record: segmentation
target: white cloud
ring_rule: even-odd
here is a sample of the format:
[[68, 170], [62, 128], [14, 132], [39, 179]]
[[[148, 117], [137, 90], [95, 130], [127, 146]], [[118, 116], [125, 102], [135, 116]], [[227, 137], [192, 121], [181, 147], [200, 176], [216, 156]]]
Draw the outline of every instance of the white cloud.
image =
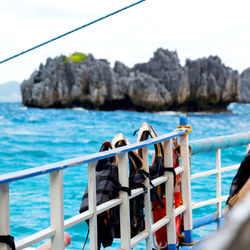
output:
[[[52, 43], [13, 60], [0, 65], [0, 84], [14, 79], [20, 81], [27, 77], [39, 66], [40, 62], [45, 62], [46, 58], [63, 54], [67, 55], [75, 51], [82, 51], [86, 53], [91, 53], [97, 58], [105, 58], [112, 62], [119, 60], [130, 66], [138, 62], [147, 61], [158, 47], [166, 48], [177, 51], [182, 63], [188, 58], [194, 59], [211, 55], [218, 55], [226, 65], [241, 71], [250, 66], [249, 56], [250, 52], [250, 22], [248, 13], [250, 5], [247, 0], [232, 1], [232, 0], [209, 1], [189, 0], [191, 1], [147, 0], [141, 4]], [[1, 26], [0, 39], [1, 43], [0, 50], [0, 60], [80, 26], [125, 6], [137, 2], [130, 0], [74, 0], [70, 1], [62, 0], [21, 0], [2, 0], [0, 4], [0, 18]]]

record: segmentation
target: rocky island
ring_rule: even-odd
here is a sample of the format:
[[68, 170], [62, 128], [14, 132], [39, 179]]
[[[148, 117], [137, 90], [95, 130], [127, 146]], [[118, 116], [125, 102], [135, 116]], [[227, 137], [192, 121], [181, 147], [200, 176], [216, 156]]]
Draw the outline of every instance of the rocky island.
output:
[[239, 102], [244, 103], [250, 103], [250, 68], [248, 68], [242, 72], [240, 76], [241, 84], [240, 93]]
[[23, 104], [29, 107], [50, 108], [58, 108], [81, 107], [89, 109], [102, 110], [112, 110], [119, 109], [145, 111], [179, 110], [184, 111], [218, 111], [225, 110], [229, 103], [247, 99], [244, 95], [240, 96], [240, 89], [243, 88], [240, 84], [240, 76], [238, 72], [230, 68], [225, 66], [217, 56], [212, 56], [195, 60], [187, 59], [185, 65], [181, 67], [177, 53], [166, 49], [159, 48], [148, 62], [136, 64], [131, 68], [117, 61], [112, 68], [107, 60], [103, 59], [96, 59], [90, 54], [78, 61], [62, 56], [57, 57], [53, 59], [48, 58], [45, 65], [41, 64], [38, 70], [33, 73], [28, 80], [23, 81], [21, 88]]

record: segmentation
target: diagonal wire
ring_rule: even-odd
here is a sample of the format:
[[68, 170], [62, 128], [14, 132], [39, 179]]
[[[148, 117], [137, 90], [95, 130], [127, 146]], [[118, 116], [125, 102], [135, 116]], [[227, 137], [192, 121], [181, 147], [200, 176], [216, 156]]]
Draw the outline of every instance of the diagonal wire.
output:
[[0, 65], [1, 64], [13, 59], [29, 52], [45, 45], [59, 39], [84, 28], [100, 21], [104, 19], [114, 15], [125, 10], [141, 3], [142, 2], [147, 1], [145, 0], [141, 0], [137, 2], [127, 6], [123, 8], [113, 12], [95, 20], [88, 23], [72, 30], [56, 37], [49, 40], [40, 44], [30, 48], [26, 50], [0, 61]]

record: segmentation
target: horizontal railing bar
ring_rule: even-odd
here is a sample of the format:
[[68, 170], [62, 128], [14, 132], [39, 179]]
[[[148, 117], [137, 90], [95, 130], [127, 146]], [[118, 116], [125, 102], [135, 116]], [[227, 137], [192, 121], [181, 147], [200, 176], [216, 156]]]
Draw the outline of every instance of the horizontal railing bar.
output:
[[221, 199], [214, 198], [209, 200], [204, 201], [192, 204], [192, 209], [196, 209], [204, 206], [215, 204], [218, 202], [222, 201], [226, 201], [228, 197], [228, 195], [224, 196], [222, 196]]
[[0, 175], [0, 184], [12, 182], [32, 177], [37, 176], [56, 171], [69, 168], [75, 166], [82, 165], [89, 162], [96, 161], [107, 158], [117, 155], [121, 154], [152, 145], [161, 142], [168, 140], [177, 136], [183, 135], [187, 131], [183, 130], [184, 131], [174, 131], [157, 137], [152, 139], [150, 139], [132, 144], [107, 151], [97, 153], [79, 157], [71, 159], [42, 166], [24, 170]]
[[[162, 176], [161, 176], [157, 178], [153, 180], [152, 179], [152, 184], [155, 186], [159, 185], [167, 181], [168, 179], [168, 177]], [[131, 196], [130, 194], [129, 199], [131, 199], [143, 193], [144, 193], [144, 189], [142, 188], [139, 188], [131, 190]], [[150, 190], [152, 187], [153, 186], [150, 186]]]
[[224, 172], [238, 169], [240, 166], [240, 164], [236, 164], [231, 166], [221, 168], [221, 172]]
[[105, 211], [121, 204], [122, 203], [122, 199], [118, 198], [117, 199], [113, 199], [97, 206], [97, 214], [99, 214]]
[[[169, 178], [165, 176], [161, 176], [157, 178], [152, 180], [152, 184], [155, 186], [157, 186], [167, 181], [168, 179]], [[150, 186], [150, 190], [152, 187], [153, 186]]]
[[180, 167], [176, 167], [175, 170], [176, 175], [177, 175], [183, 172], [184, 170], [184, 168], [179, 166]]
[[[64, 224], [64, 228], [65, 230], [76, 225], [77, 224], [81, 223], [81, 222], [86, 220], [92, 217], [94, 215], [88, 210], [80, 214], [70, 218], [70, 219], [65, 220]], [[122, 202], [122, 200], [118, 198], [117, 199], [113, 199], [97, 206], [97, 214], [99, 214], [105, 211], [121, 204]]]
[[223, 195], [225, 196], [221, 196], [221, 201], [226, 201], [228, 199], [229, 195]]
[[212, 199], [196, 203], [195, 202], [192, 206], [192, 209], [194, 209], [209, 205], [214, 204], [218, 202], [218, 200], [219, 199], [216, 198]]
[[185, 211], [187, 209], [185, 205], [182, 205], [178, 207], [175, 209], [175, 217], [179, 215]]
[[211, 214], [198, 218], [193, 221], [193, 229], [195, 229], [201, 227], [205, 225], [207, 225], [216, 221], [217, 221], [216, 213], [212, 213], [214, 214]]
[[213, 170], [206, 171], [198, 173], [191, 175], [191, 179], [193, 179], [207, 176], [218, 173], [218, 170], [217, 169], [213, 169]]
[[214, 151], [220, 148], [223, 149], [233, 147], [241, 146], [245, 145], [250, 144], [250, 132], [246, 132], [248, 133], [244, 133], [232, 135], [209, 138], [193, 141], [190, 142], [190, 143], [192, 150], [192, 154], [196, 154], [206, 152]]
[[34, 234], [20, 240], [15, 243], [16, 245], [16, 249], [18, 250], [23, 249], [30, 246], [42, 241], [54, 235], [55, 233], [55, 229], [49, 228], [48, 228]]
[[144, 240], [148, 237], [149, 237], [149, 233], [145, 231], [142, 232], [138, 234], [134, 237], [131, 239], [131, 248], [132, 248]]
[[153, 224], [152, 225], [152, 233], [153, 233], [155, 232], [168, 223], [169, 223], [169, 217], [166, 216], [162, 218]]
[[[191, 179], [200, 178], [198, 177], [203, 177], [218, 173], [219, 172], [218, 169], [214, 169], [212, 170], [206, 171], [198, 173], [191, 175]], [[237, 165], [234, 165], [226, 167], [221, 168], [220, 172], [224, 172], [234, 170], [239, 168], [240, 164], [235, 164]]]
[[65, 230], [78, 224], [82, 222], [87, 220], [93, 216], [93, 213], [88, 210], [89, 211], [86, 211], [82, 213], [72, 217], [64, 221], [64, 228]]
[[[168, 179], [168, 177], [162, 176], [159, 177], [152, 180], [152, 184], [155, 186], [157, 186], [167, 181]], [[129, 199], [131, 199], [143, 193], [144, 193], [144, 189], [142, 188], [139, 188], [131, 190], [131, 196], [130, 194]], [[154, 187], [150, 186], [150, 189]]]
[[131, 190], [131, 196], [130, 194], [129, 199], [131, 199], [139, 195], [144, 193], [144, 189], [142, 188], [139, 188]]

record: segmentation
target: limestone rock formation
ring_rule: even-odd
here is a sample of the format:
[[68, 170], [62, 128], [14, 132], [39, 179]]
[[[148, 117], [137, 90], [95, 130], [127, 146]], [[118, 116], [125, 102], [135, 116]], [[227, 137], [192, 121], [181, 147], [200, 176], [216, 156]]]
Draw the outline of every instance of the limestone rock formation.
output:
[[155, 52], [153, 57], [146, 63], [136, 64], [133, 68], [129, 68], [121, 62], [115, 62], [113, 69], [107, 60], [103, 59], [95, 59], [90, 53], [85, 60], [77, 63], [71, 60], [66, 63], [65, 56], [60, 56], [53, 59], [49, 58], [45, 65], [41, 64], [38, 70], [33, 73], [30, 78], [22, 83], [21, 88], [23, 100], [23, 104], [30, 107], [50, 108], [52, 107], [59, 108], [79, 106], [90, 109], [105, 110], [123, 109], [145, 111], [154, 111], [176, 109], [188, 111], [213, 110], [226, 108], [227, 104], [233, 101], [237, 101], [239, 97], [240, 84], [238, 72], [224, 66], [218, 57], [214, 57], [204, 58], [193, 61], [187, 59], [185, 67], [181, 67], [177, 53], [166, 50], [160, 48]]
[[240, 76], [241, 84], [240, 96], [239, 101], [243, 103], [250, 103], [250, 68], [248, 68], [242, 72]]
[[215, 56], [211, 56], [207, 58], [203, 58], [192, 61], [187, 58], [185, 67], [187, 68], [188, 76], [189, 91], [189, 95], [186, 100], [188, 100], [189, 105], [195, 105], [194, 110], [209, 110], [227, 106], [231, 102], [237, 101], [239, 97], [240, 89], [240, 81], [238, 72], [234, 71], [230, 68], [223, 65], [219, 57]]
[[170, 92], [171, 96], [171, 103], [167, 103], [171, 105], [174, 103], [179, 104], [184, 103], [189, 93], [189, 89], [187, 86], [187, 73], [186, 68], [184, 68], [180, 65], [178, 56], [176, 52], [172, 52], [161, 48], [154, 53], [154, 57], [150, 59], [148, 63], [136, 64], [132, 70], [137, 70], [145, 73], [159, 80], [159, 81], [164, 87], [166, 89]]
[[132, 73], [126, 78], [124, 77], [121, 81], [124, 85], [126, 89], [126, 94], [131, 101], [134, 107], [138, 110], [150, 110], [148, 111], [160, 110], [168, 105], [171, 105], [173, 101], [170, 94], [166, 88], [156, 79], [149, 75], [137, 71]]
[[115, 86], [117, 82], [117, 76], [107, 61], [102, 59], [96, 61], [91, 53], [83, 63], [76, 63], [72, 61], [65, 63], [65, 56], [61, 56], [54, 59], [48, 59], [45, 65], [40, 65], [39, 69], [32, 74], [29, 80], [23, 82], [21, 88], [24, 106], [25, 105], [32, 107], [38, 107], [45, 108], [56, 107], [60, 108], [65, 107], [82, 106], [88, 108], [98, 108], [104, 104], [104, 102], [112, 96], [119, 99], [121, 96], [120, 89]]

